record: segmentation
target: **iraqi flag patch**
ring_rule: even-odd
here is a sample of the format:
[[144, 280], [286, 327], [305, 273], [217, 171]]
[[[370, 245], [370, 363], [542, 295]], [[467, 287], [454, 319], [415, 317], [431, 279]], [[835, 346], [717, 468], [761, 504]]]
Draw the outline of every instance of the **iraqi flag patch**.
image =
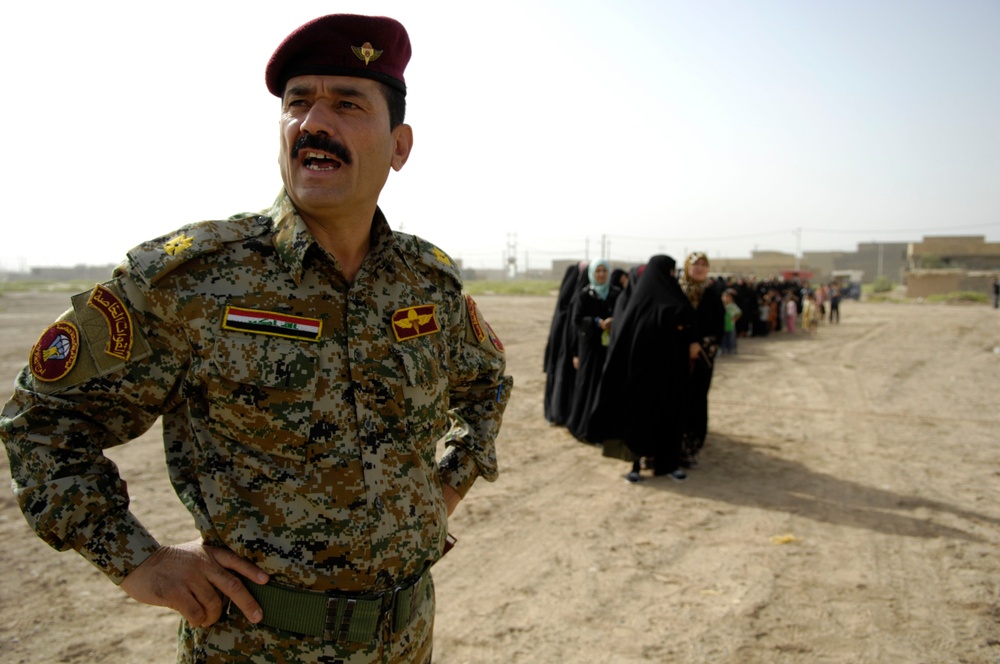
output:
[[282, 313], [249, 309], [227, 306], [222, 327], [224, 329], [289, 338], [316, 341], [320, 338], [322, 320], [290, 315]]

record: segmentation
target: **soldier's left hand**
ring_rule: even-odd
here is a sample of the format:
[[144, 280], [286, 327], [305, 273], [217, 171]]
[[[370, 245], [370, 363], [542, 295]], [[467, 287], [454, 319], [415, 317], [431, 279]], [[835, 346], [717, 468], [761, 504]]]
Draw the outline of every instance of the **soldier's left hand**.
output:
[[206, 627], [212, 625], [221, 617], [225, 597], [229, 598], [244, 614], [251, 623], [258, 623], [263, 617], [261, 609], [239, 578], [228, 570], [234, 571], [260, 584], [267, 583], [269, 577], [263, 570], [227, 549], [207, 546], [200, 539], [185, 544], [162, 547], [143, 562], [124, 579], [120, 586], [128, 595], [142, 603], [170, 608], [179, 612], [194, 627]]

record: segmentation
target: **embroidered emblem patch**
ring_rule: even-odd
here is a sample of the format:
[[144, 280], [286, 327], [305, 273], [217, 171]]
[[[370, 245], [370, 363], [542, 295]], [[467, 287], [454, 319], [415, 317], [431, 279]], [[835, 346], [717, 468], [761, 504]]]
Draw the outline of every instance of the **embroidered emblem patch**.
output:
[[440, 328], [436, 316], [436, 304], [426, 304], [397, 310], [393, 315], [391, 320], [394, 334], [398, 342], [439, 332]]
[[133, 344], [133, 324], [124, 303], [113, 291], [99, 283], [94, 289], [86, 303], [100, 312], [106, 320], [109, 331], [109, 341], [105, 351], [110, 356], [124, 360], [129, 360]]
[[449, 266], [453, 264], [449, 256], [440, 249], [434, 246], [433, 251], [434, 256], [442, 263]]
[[351, 46], [352, 50], [359, 59], [364, 61], [366, 65], [378, 59], [384, 51], [375, 49], [369, 42], [365, 42], [361, 47]]
[[483, 321], [488, 331], [489, 336], [490, 340], [496, 349], [501, 352], [504, 352], [504, 347], [502, 343], [488, 322]]
[[167, 241], [163, 246], [163, 247], [167, 254], [173, 256], [191, 247], [193, 242], [193, 238], [184, 234], [181, 234]]
[[72, 369], [76, 361], [79, 348], [79, 333], [75, 325], [65, 320], [54, 324], [45, 330], [32, 349], [29, 358], [29, 365], [32, 373], [36, 379], [45, 382], [57, 381], [67, 375]]
[[470, 324], [477, 339], [481, 344], [486, 338], [486, 332], [484, 331], [480, 320], [477, 306], [471, 295], [466, 295], [466, 302]]
[[222, 327], [227, 329], [290, 338], [315, 341], [319, 339], [322, 325], [322, 320], [294, 316], [282, 313], [248, 309], [227, 306]]

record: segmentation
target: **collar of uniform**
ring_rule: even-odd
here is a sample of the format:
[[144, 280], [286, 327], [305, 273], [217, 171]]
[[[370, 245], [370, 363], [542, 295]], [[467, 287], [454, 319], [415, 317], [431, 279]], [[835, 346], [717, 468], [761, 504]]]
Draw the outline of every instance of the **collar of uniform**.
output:
[[316, 241], [297, 212], [291, 200], [283, 189], [271, 209], [266, 213], [274, 222], [273, 244], [281, 260], [285, 265], [290, 275], [296, 284], [300, 283], [306, 254], [309, 249]]
[[373, 260], [373, 267], [377, 269], [384, 267], [387, 263], [390, 255], [396, 244], [394, 235], [385, 217], [380, 208], [376, 207], [372, 223], [370, 239], [369, 259]]
[[[304, 223], [286, 192], [283, 191], [267, 214], [274, 221], [275, 227], [273, 243], [278, 254], [296, 284], [300, 283], [308, 249], [317, 243]], [[373, 262], [372, 268], [379, 269], [386, 265], [388, 257], [396, 246], [395, 238], [381, 210], [376, 208], [371, 227], [369, 255], [365, 262]]]

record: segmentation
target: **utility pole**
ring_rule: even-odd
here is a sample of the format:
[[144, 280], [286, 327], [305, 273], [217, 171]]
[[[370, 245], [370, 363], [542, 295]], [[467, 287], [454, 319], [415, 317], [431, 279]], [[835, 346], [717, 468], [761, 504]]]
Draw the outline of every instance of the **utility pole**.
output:
[[517, 274], [517, 237], [516, 233], [508, 233], [507, 238], [507, 264], [504, 272], [512, 278], [516, 278]]
[[801, 241], [801, 226], [795, 229], [796, 241], [795, 266], [796, 273], [800, 270]]

